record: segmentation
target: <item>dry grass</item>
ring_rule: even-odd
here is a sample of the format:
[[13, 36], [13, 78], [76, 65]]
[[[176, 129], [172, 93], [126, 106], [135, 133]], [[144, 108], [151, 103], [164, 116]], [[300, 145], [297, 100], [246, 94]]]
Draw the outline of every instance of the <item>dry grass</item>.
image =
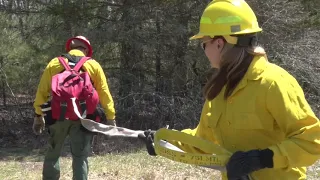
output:
[[[218, 172], [205, 168], [196, 167], [171, 161], [161, 157], [150, 157], [144, 152], [140, 152], [121, 154], [109, 154], [102, 156], [93, 156], [89, 158], [90, 170], [89, 179], [92, 180], [123, 180], [132, 179], [146, 180], [169, 179], [182, 180], [215, 179], [219, 179], [220, 177]], [[27, 157], [18, 160], [11, 157], [7, 159], [0, 161], [0, 180], [41, 180], [42, 161], [43, 157], [40, 158], [36, 157]], [[61, 180], [67, 180], [72, 179], [71, 158], [69, 157], [62, 157], [61, 162]]]
[[[117, 139], [118, 144], [110, 140], [102, 140], [107, 144], [103, 147], [99, 142], [101, 152], [111, 152], [111, 153], [96, 155], [92, 155], [89, 159], [90, 170], [89, 175], [89, 180], [163, 180], [216, 180], [220, 179], [219, 172], [211, 169], [193, 166], [172, 161], [162, 157], [155, 157], [149, 156], [144, 150], [141, 150], [141, 144], [134, 143], [135, 141]], [[24, 148], [0, 149], [0, 180], [41, 180], [42, 164], [44, 156], [44, 149], [29, 150]], [[72, 170], [71, 166], [72, 160], [68, 151], [69, 148], [67, 144], [64, 149], [60, 163], [61, 171], [61, 180], [72, 180]], [[320, 179], [320, 160], [316, 164], [308, 168], [308, 180], [315, 180]], [[118, 150], [122, 148], [122, 152]]]

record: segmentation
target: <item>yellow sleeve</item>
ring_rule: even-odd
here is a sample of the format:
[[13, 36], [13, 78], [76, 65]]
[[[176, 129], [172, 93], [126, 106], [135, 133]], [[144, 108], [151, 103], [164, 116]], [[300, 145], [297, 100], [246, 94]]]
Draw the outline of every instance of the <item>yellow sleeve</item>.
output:
[[284, 75], [278, 77], [278, 79], [272, 83], [267, 94], [267, 108], [276, 121], [276, 123], [284, 134], [285, 140], [268, 148], [274, 152], [273, 162], [274, 160], [274, 168], [280, 168], [289, 169], [295, 167], [302, 167], [311, 165], [320, 158], [320, 128], [319, 121], [313, 112], [306, 100], [302, 89], [296, 80], [290, 76], [282, 76]]
[[42, 113], [41, 108], [40, 106], [48, 101], [48, 100], [50, 93], [51, 87], [51, 83], [52, 75], [50, 70], [51, 66], [51, 62], [54, 60], [52, 60], [46, 67], [42, 75], [37, 89], [36, 95], [33, 106], [34, 104], [35, 113], [41, 115]]
[[[208, 101], [206, 101], [203, 107], [199, 123], [195, 129], [185, 129], [180, 132], [182, 132], [198, 137], [212, 142], [216, 144], [216, 140], [213, 135], [212, 131], [208, 126], [208, 118], [207, 120], [206, 115], [208, 112]], [[197, 148], [190, 145], [175, 141], [176, 142], [169, 142], [178, 147], [182, 150], [189, 153], [200, 153], [202, 154], [207, 153]]]
[[114, 120], [115, 118], [115, 113], [114, 102], [108, 87], [107, 80], [103, 70], [99, 63], [95, 62], [94, 68], [95, 67], [97, 71], [96, 71], [94, 76], [92, 79], [93, 82], [99, 96], [99, 99], [102, 106], [105, 112], [106, 116], [108, 120]]

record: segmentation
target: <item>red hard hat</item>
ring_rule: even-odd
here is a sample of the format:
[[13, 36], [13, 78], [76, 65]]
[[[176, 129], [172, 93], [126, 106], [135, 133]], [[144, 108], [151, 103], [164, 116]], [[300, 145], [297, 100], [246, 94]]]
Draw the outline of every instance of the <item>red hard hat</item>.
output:
[[88, 54], [85, 56], [91, 57], [93, 53], [93, 51], [89, 41], [86, 37], [82, 36], [75, 36], [77, 37], [73, 37], [67, 40], [65, 47], [67, 52], [71, 51], [70, 50], [70, 45], [73, 39], [74, 40], [78, 40], [82, 42], [87, 46], [88, 50]]

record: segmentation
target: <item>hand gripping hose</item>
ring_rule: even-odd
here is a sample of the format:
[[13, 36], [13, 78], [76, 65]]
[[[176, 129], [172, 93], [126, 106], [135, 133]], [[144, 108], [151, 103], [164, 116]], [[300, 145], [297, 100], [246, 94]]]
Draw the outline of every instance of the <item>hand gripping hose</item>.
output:
[[[196, 165], [217, 170], [222, 171], [222, 172], [226, 171], [226, 165], [228, 161], [232, 154], [230, 152], [218, 145], [209, 141], [178, 131], [174, 130], [170, 130], [166, 128], [161, 128], [155, 132], [154, 137], [154, 146], [156, 154], [178, 162]], [[207, 153], [208, 154], [192, 153], [188, 153], [183, 151], [177, 147], [168, 142], [170, 142], [177, 141], [183, 144], [187, 144], [199, 149]], [[246, 175], [238, 179], [240, 180], [252, 180], [251, 175]]]

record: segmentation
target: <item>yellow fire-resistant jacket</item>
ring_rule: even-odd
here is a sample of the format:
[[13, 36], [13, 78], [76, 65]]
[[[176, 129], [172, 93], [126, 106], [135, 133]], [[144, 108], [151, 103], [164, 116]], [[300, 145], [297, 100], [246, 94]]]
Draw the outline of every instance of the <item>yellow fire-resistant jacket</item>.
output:
[[[251, 175], [254, 180], [269, 180], [273, 179], [282, 180], [295, 180], [306, 179], [306, 166], [311, 165], [320, 158], [320, 128], [319, 121], [305, 99], [303, 91], [294, 77], [283, 69], [276, 65], [268, 62], [264, 56], [256, 56], [245, 75], [231, 96], [226, 100], [223, 98], [225, 87], [216, 98], [211, 101], [206, 101], [203, 107], [200, 121], [198, 125], [195, 129], [186, 129], [181, 131], [216, 143], [220, 145], [231, 152], [240, 150], [244, 151], [269, 148], [274, 152], [273, 163], [274, 161], [274, 168], [260, 170], [252, 173]], [[205, 153], [185, 144], [177, 143], [173, 143], [185, 151], [192, 153]], [[223, 179], [227, 179], [223, 172]]]
[[[109, 121], [115, 119], [115, 112], [113, 99], [110, 93], [108, 86], [106, 77], [102, 68], [98, 62], [92, 59], [85, 61], [82, 67], [84, 71], [88, 72], [89, 75], [97, 92], [99, 96], [100, 103], [105, 111], [106, 116]], [[59, 73], [64, 69], [63, 65], [59, 62], [58, 58], [53, 58], [49, 63], [45, 69], [42, 76], [38, 87], [34, 104], [35, 112], [38, 114], [42, 114], [40, 106], [41, 105], [47, 102], [51, 92], [51, 81], [53, 76]], [[82, 52], [78, 50], [73, 50], [69, 51], [69, 55], [80, 56], [85, 56]], [[67, 63], [69, 61], [65, 58]]]

